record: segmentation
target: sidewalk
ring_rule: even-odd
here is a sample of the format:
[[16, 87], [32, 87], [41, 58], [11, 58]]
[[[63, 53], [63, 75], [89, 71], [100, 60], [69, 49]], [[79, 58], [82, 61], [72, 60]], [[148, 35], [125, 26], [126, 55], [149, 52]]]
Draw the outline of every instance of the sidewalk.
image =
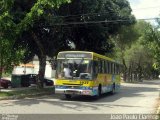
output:
[[38, 89], [35, 87], [18, 88], [2, 89], [1, 88], [0, 95], [0, 100], [16, 99], [22, 99], [28, 97], [34, 97], [39, 96], [50, 95], [55, 93], [55, 89], [54, 86], [50, 86], [52, 87], [46, 87], [42, 89]]

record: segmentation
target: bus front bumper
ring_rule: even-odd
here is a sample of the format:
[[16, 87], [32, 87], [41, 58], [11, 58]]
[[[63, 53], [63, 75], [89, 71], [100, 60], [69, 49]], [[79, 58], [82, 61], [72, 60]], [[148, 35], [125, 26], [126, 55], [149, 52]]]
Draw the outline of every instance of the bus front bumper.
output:
[[81, 95], [94, 96], [93, 91], [91, 90], [87, 90], [73, 89], [55, 89], [55, 93], [58, 94], [66, 94], [77, 95]]

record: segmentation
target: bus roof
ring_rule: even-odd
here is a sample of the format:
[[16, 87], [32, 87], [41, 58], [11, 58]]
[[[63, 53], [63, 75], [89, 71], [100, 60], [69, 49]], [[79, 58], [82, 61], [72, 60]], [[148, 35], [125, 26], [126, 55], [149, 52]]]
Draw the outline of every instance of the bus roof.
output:
[[[62, 51], [57, 54], [62, 53], [88, 53], [92, 54], [93, 57], [95, 56], [96, 57], [107, 60], [109, 61], [119, 63], [115, 61], [115, 60], [104, 55], [99, 54], [94, 52], [84, 51]], [[92, 59], [93, 59], [93, 58], [92, 58]]]

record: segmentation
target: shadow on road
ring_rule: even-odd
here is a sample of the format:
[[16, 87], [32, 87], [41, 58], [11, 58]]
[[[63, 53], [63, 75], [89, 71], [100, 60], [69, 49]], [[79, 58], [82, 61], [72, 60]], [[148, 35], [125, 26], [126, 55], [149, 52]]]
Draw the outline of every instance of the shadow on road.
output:
[[[145, 81], [145, 85], [143, 84], [128, 84], [122, 85], [121, 91], [113, 95], [109, 94], [108, 93], [101, 96], [102, 97], [98, 99], [94, 99], [91, 97], [79, 96], [75, 96], [70, 100], [65, 99], [65, 98], [60, 95], [53, 95], [36, 98], [30, 98], [18, 100], [14, 100], [12, 106], [16, 105], [21, 106], [30, 106], [42, 103], [47, 104], [48, 104], [51, 106], [56, 106], [72, 110], [79, 111], [83, 111], [82, 107], [83, 108], [87, 108], [86, 107], [92, 110], [96, 110], [100, 109], [101, 106], [109, 108], [118, 107], [141, 107], [139, 106], [130, 105], [122, 104], [118, 104], [114, 101], [120, 100], [121, 98], [125, 98], [140, 97], [145, 98], [144, 92], [148, 92], [148, 93], [152, 94], [152, 92], [158, 92], [159, 90], [159, 88], [153, 84], [155, 84], [156, 83], [146, 82]], [[7, 106], [7, 104], [0, 104], [0, 106], [2, 109]], [[8, 105], [11, 106], [9, 103]]]

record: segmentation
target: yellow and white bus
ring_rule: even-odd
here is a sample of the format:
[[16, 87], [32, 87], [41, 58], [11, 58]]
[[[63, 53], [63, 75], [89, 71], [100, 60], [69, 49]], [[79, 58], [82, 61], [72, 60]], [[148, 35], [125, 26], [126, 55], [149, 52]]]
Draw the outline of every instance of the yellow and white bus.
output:
[[55, 84], [55, 93], [65, 94], [66, 98], [71, 98], [73, 94], [74, 95], [75, 95], [99, 96], [98, 97], [102, 94], [108, 92], [114, 93], [120, 89], [120, 67], [121, 65], [112, 59], [108, 57], [92, 52], [82, 51], [65, 51], [63, 52], [59, 52], [57, 58], [57, 69]]

